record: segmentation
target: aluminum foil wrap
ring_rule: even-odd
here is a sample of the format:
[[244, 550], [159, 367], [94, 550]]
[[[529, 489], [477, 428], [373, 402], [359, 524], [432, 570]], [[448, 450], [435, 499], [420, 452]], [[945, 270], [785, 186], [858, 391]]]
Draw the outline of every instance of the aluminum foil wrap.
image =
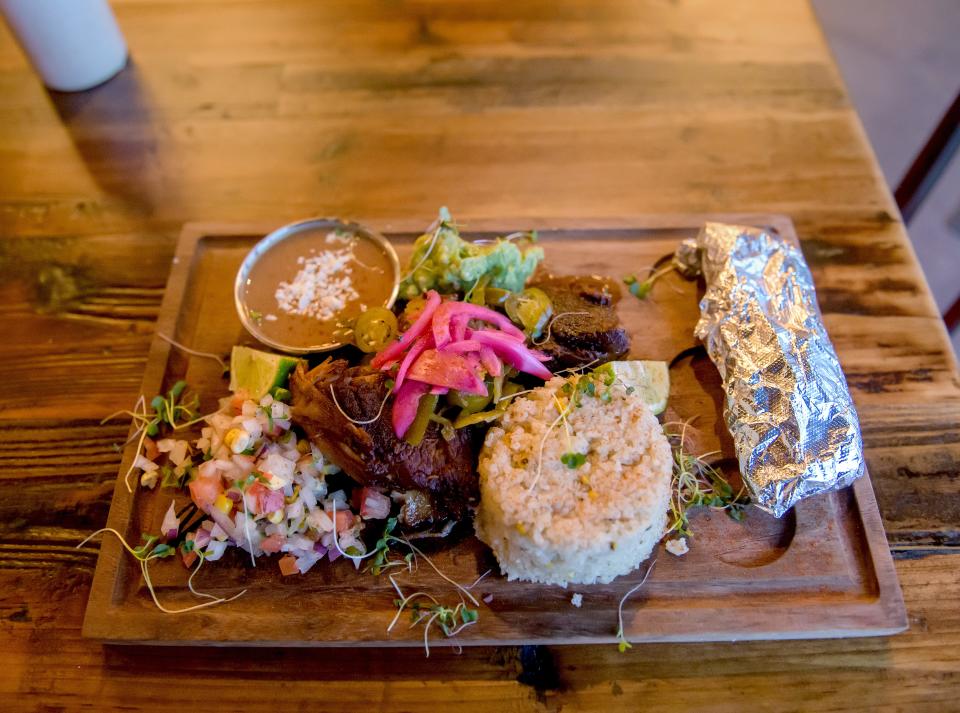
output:
[[828, 337], [818, 307], [811, 273], [798, 246], [771, 231], [708, 222], [695, 240], [684, 241], [674, 258], [675, 267], [685, 276], [704, 275], [707, 290], [700, 304], [701, 316], [695, 330], [721, 374], [725, 396], [724, 417], [734, 441], [742, 476], [755, 504], [779, 518], [803, 498], [849, 485], [864, 473], [863, 445], [856, 411], [835, 351]]

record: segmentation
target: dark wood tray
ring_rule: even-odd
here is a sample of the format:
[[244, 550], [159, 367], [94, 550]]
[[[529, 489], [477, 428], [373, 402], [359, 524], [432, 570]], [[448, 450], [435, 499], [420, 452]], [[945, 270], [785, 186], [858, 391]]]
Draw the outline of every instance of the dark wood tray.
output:
[[[694, 532], [690, 552], [679, 559], [659, 547], [649, 580], [624, 605], [626, 637], [634, 642], [838, 637], [892, 634], [907, 628], [906, 614], [869, 478], [864, 477], [849, 489], [804, 501], [780, 521], [752, 507], [742, 524], [706, 509], [691, 516]], [[229, 604], [171, 616], [155, 609], [135, 563], [111, 536], [103, 541], [84, 623], [84, 635], [112, 642], [174, 644], [337, 646], [422, 646], [422, 631], [402, 623], [388, 634], [395, 595], [387, 579], [356, 571], [350, 562], [320, 563], [304, 576], [281, 577], [274, 559], [261, 558], [256, 569], [240, 556], [207, 565], [196, 579], [199, 587], [225, 596], [247, 587], [247, 594]], [[494, 570], [473, 591], [494, 597], [480, 608], [480, 622], [449, 641], [436, 632], [430, 644], [603, 643], [616, 641], [618, 601], [641, 580], [646, 567], [609, 585], [555, 587], [505, 581], [488, 549], [468, 534], [429, 550], [431, 558], [449, 576], [466, 585], [488, 570]], [[274, 225], [188, 224], [181, 234], [157, 329], [198, 350], [226, 354], [234, 343], [251, 343], [235, 313], [231, 291], [236, 271], [247, 250]], [[475, 237], [537, 227], [546, 253], [545, 265], [557, 273], [638, 274], [697, 230], [705, 215], [630, 221], [592, 221], [589, 225], [540, 221], [471, 223], [464, 232]], [[651, 298], [642, 302], [626, 294], [618, 310], [632, 337], [632, 358], [669, 360], [696, 343], [692, 333], [698, 314], [698, 286], [671, 274], [656, 285]], [[672, 371], [671, 399], [664, 420], [677, 421], [696, 417], [698, 452], [718, 450], [733, 458], [732, 444], [722, 420], [720, 378], [706, 355], [683, 359]], [[212, 410], [227, 388], [214, 361], [186, 356], [155, 337], [141, 390], [148, 399], [182, 378], [203, 395], [204, 410]], [[114, 492], [108, 523], [134, 541], [142, 531], [155, 530], [170, 499], [168, 491], [128, 493], [120, 477]], [[180, 562], [160, 561], [150, 567], [159, 598], [176, 609], [197, 602], [185, 589], [186, 573]], [[424, 565], [414, 574], [397, 575], [404, 588], [425, 590], [446, 601], [458, 601], [451, 588]], [[769, 227], [795, 239], [792, 223], [782, 215], [712, 216], [712, 218]], [[419, 226], [373, 223], [394, 242], [404, 260]], [[123, 454], [121, 477], [134, 455], [132, 445]], [[581, 609], [569, 604], [574, 591], [584, 595]]]

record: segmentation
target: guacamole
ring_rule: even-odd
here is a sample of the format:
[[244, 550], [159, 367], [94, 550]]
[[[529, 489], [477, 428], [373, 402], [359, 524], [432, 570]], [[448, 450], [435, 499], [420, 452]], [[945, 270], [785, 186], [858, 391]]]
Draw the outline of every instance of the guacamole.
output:
[[528, 247], [523, 250], [510, 240], [499, 238], [489, 244], [474, 244], [462, 239], [446, 208], [440, 210], [440, 224], [435, 230], [420, 236], [416, 241], [399, 293], [400, 298], [411, 299], [433, 288], [441, 293], [466, 292], [480, 284], [513, 292], [521, 291], [545, 254], [540, 247]]

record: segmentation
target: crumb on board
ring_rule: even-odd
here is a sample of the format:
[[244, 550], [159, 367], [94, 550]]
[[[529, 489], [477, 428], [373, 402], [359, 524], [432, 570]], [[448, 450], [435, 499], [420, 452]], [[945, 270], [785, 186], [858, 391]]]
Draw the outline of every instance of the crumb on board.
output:
[[494, 598], [494, 594], [488, 594], [481, 598], [483, 599], [481, 600], [488, 604], [492, 602]]
[[574, 607], [579, 608], [582, 606], [583, 599], [583, 595], [579, 593], [574, 593], [571, 598], [571, 603]]
[[689, 551], [689, 548], [685, 537], [681, 537], [669, 540], [665, 544], [666, 550], [672, 554], [679, 557], [685, 554]]

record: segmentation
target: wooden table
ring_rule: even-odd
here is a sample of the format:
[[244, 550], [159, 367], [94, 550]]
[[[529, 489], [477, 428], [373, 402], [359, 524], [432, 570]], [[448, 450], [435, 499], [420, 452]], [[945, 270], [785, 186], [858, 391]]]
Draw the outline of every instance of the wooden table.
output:
[[[0, 478], [0, 690], [10, 709], [341, 709], [438, 710], [450, 705], [493, 710], [744, 710], [842, 709], [941, 710], [956, 706], [960, 690], [960, 529], [960, 392], [956, 362], [897, 213], [807, 2], [464, 1], [115, 0], [117, 15], [133, 50], [134, 64], [104, 87], [83, 95], [48, 95], [5, 32], [0, 35], [0, 350]], [[396, 217], [428, 219], [445, 203], [462, 219], [509, 215], [525, 219], [700, 212], [783, 212], [793, 216], [818, 285], [819, 298], [861, 414], [868, 459], [911, 618], [910, 632], [890, 639], [636, 647], [622, 656], [612, 647], [438, 650], [426, 661], [420, 651], [170, 650], [101, 647], [78, 636], [95, 559], [73, 545], [105, 521], [124, 429], [98, 420], [135, 400], [179, 225], [187, 220], [284, 220], [332, 212], [374, 222]]]

